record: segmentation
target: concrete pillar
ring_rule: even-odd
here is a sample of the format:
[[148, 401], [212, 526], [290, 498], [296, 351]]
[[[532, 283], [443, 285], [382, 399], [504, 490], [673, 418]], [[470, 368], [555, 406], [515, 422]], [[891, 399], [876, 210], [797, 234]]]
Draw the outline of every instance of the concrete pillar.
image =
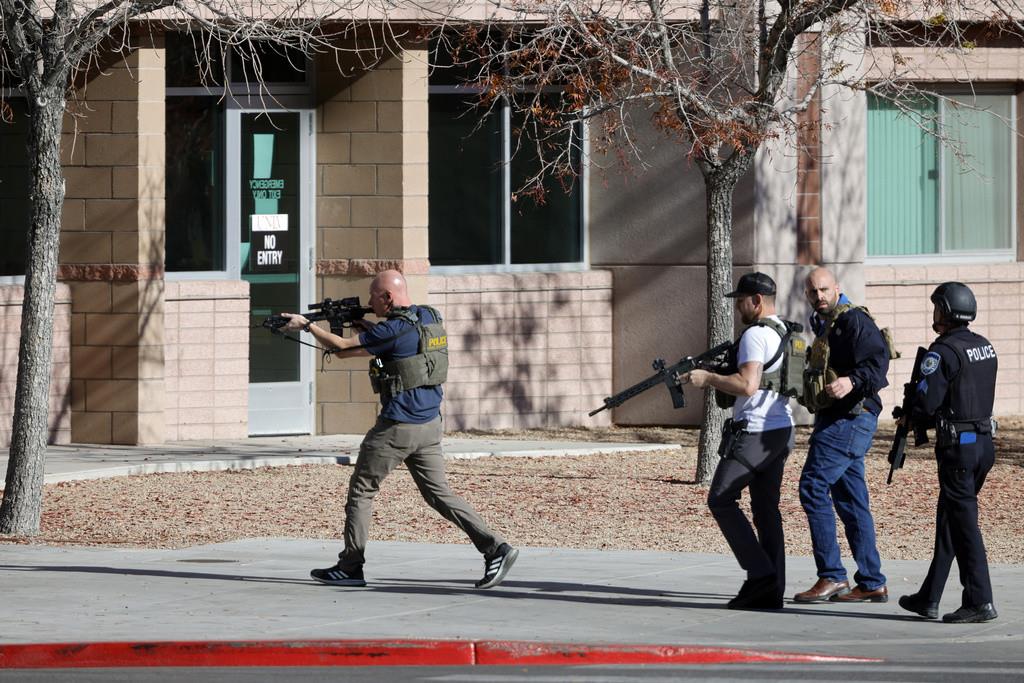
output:
[[[406, 274], [414, 303], [428, 303], [428, 57], [425, 45], [404, 49], [326, 95], [318, 110], [317, 160], [317, 253], [318, 295], [331, 297], [358, 296], [366, 303], [369, 283], [375, 273], [392, 267]], [[349, 433], [365, 431], [374, 422], [379, 401], [370, 389], [365, 359], [333, 362], [324, 373], [317, 373], [317, 428], [320, 433]]]
[[61, 239], [60, 278], [70, 285], [72, 294], [72, 334], [71, 367], [73, 408], [70, 433], [74, 442], [130, 444], [157, 443], [164, 441], [164, 152], [164, 51], [162, 47], [141, 47], [90, 80], [80, 93], [80, 106], [66, 118], [64, 147], [68, 197]]

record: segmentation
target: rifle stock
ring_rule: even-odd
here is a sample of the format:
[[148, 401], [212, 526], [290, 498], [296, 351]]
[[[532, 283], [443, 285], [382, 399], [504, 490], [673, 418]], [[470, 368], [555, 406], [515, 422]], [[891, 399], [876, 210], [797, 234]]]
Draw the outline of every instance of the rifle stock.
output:
[[917, 386], [921, 379], [921, 367], [924, 356], [928, 351], [923, 347], [918, 347], [911, 378], [904, 386], [903, 402], [893, 410], [893, 417], [898, 420], [903, 419], [897, 426], [892, 445], [888, 457], [890, 468], [886, 483], [891, 484], [895, 470], [903, 468], [905, 460], [905, 452], [909, 431], [913, 429], [915, 437], [915, 447], [928, 443], [926, 425], [920, 424], [913, 424], [911, 419], [917, 394]]
[[660, 384], [664, 383], [668, 389], [675, 409], [685, 408], [685, 396], [681, 387], [676, 379], [677, 375], [683, 374], [701, 367], [719, 366], [733, 342], [725, 342], [697, 356], [687, 356], [669, 367], [663, 359], [656, 359], [652, 364], [654, 374], [618, 393], [604, 399], [602, 406], [589, 412], [590, 417], [604, 410], [618, 407], [628, 400]]

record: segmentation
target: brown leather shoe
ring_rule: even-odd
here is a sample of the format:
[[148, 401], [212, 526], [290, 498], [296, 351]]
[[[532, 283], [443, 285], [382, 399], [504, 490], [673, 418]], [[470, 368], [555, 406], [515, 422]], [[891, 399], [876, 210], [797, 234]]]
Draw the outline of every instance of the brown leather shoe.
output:
[[858, 584], [853, 590], [843, 594], [836, 594], [830, 597], [830, 601], [837, 602], [869, 602], [884, 603], [888, 601], [888, 595], [886, 585], [873, 590], [868, 590]]
[[799, 603], [807, 603], [820, 602], [832, 599], [835, 596], [844, 595], [850, 592], [849, 581], [834, 582], [825, 578], [819, 578], [817, 582], [807, 591], [795, 594], [793, 601]]

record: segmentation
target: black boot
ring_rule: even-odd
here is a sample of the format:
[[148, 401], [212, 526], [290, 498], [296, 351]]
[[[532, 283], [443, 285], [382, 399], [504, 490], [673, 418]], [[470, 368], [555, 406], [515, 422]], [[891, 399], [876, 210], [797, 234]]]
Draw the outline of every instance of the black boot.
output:
[[990, 621], [996, 619], [998, 615], [992, 603], [985, 603], [978, 606], [964, 606], [953, 612], [943, 616], [943, 621], [947, 623], [980, 623]]
[[938, 602], [928, 602], [920, 598], [919, 594], [903, 595], [899, 599], [899, 603], [900, 607], [927, 619], [936, 619], [938, 616]]

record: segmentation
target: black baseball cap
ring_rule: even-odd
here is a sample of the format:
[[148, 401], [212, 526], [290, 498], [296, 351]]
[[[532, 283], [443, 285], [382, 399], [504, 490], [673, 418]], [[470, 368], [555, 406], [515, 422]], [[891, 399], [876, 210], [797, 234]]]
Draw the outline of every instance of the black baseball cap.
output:
[[773, 279], [769, 276], [761, 272], [745, 273], [739, 280], [735, 291], [727, 293], [725, 296], [731, 298], [735, 298], [757, 294], [766, 295], [776, 295], [776, 285]]

